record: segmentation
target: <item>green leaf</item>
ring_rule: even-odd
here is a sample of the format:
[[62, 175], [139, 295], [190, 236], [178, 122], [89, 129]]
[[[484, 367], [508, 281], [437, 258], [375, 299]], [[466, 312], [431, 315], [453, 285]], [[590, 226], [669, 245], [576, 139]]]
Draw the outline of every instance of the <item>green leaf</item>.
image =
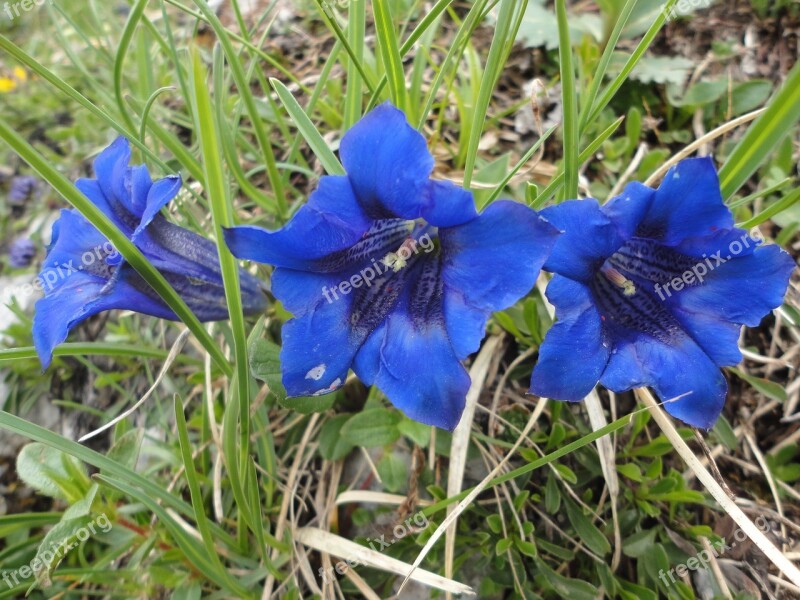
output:
[[[17, 458], [16, 467], [19, 476], [25, 484], [41, 493], [54, 498], [65, 499], [72, 502], [77, 501], [89, 487], [90, 483], [84, 467], [81, 463], [72, 457], [58, 450], [40, 443], [30, 443], [23, 447]], [[76, 472], [81, 473], [83, 481], [74, 481], [72, 476]]]
[[638, 532], [624, 539], [622, 545], [622, 551], [626, 556], [634, 558], [639, 558], [655, 543], [655, 539], [658, 532], [656, 528], [649, 528]]
[[393, 104], [402, 111], [406, 111], [406, 103], [407, 93], [404, 70], [398, 42], [388, 0], [373, 0], [372, 4], [379, 51], [382, 59]]
[[409, 438], [416, 444], [421, 447], [427, 447], [430, 442], [431, 436], [431, 426], [412, 420], [405, 416], [398, 425], [398, 427], [402, 434]]
[[630, 74], [630, 78], [645, 83], [652, 83], [682, 85], [686, 80], [694, 66], [694, 61], [678, 56], [643, 56]]
[[596, 554], [603, 556], [611, 551], [611, 546], [608, 540], [602, 533], [583, 513], [582, 509], [570, 500], [565, 499], [564, 503], [566, 507], [568, 519], [575, 529], [578, 536], [585, 545]]
[[508, 551], [514, 543], [514, 539], [507, 537], [501, 539], [497, 541], [495, 548], [495, 552], [498, 556]]
[[751, 80], [739, 83], [733, 87], [731, 95], [731, 116], [738, 116], [747, 112], [754, 110], [763, 104], [768, 98], [773, 89], [773, 82], [768, 80], [759, 79], [757, 80]]
[[[85, 497], [68, 508], [64, 513], [61, 520], [52, 528], [47, 533], [38, 547], [32, 566], [36, 574], [36, 580], [38, 585], [46, 587], [50, 585], [50, 575], [64, 557], [81, 541], [86, 540], [95, 528], [95, 524], [90, 516], [93, 503], [98, 490], [97, 485], [92, 485]], [[110, 531], [111, 525], [106, 516], [102, 515], [108, 525], [108, 529], [97, 527], [97, 531]], [[37, 561], [42, 565], [38, 568], [34, 565]]]
[[715, 102], [727, 92], [728, 86], [728, 82], [722, 78], [714, 81], [701, 81], [696, 83], [689, 88], [682, 97], [676, 97], [671, 92], [674, 86], [668, 87], [668, 95], [670, 103], [675, 106], [688, 107], [702, 106]]
[[748, 383], [754, 388], [769, 398], [783, 402], [787, 401], [787, 394], [785, 388], [779, 384], [768, 380], [751, 376], [736, 368], [731, 368], [730, 371]]
[[381, 408], [368, 409], [355, 415], [346, 422], [340, 432], [343, 439], [356, 446], [368, 447], [383, 446], [394, 443], [400, 437], [401, 433], [398, 426], [402, 419], [402, 415], [398, 411]]
[[641, 470], [637, 464], [633, 463], [623, 464], [617, 465], [617, 471], [622, 475], [636, 482], [640, 482], [644, 481], [644, 477], [642, 475]]
[[144, 433], [144, 429], [134, 429], [127, 432], [118, 438], [109, 450], [107, 455], [109, 459], [129, 468], [133, 469], [137, 462]]
[[337, 415], [327, 420], [321, 429], [319, 437], [319, 451], [321, 456], [326, 460], [335, 461], [344, 458], [356, 446], [345, 439], [341, 434], [341, 430], [345, 423], [351, 418], [351, 414]]
[[395, 493], [399, 492], [405, 485], [408, 479], [408, 467], [406, 461], [401, 457], [393, 453], [387, 453], [377, 465], [377, 470], [381, 480], [386, 489], [390, 492]]

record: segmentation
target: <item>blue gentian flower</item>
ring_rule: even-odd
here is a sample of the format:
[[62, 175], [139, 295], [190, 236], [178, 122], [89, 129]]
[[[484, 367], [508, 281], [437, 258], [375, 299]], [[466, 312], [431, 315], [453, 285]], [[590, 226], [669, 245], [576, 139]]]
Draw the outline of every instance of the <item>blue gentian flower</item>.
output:
[[711, 158], [685, 159], [669, 171], [657, 191], [638, 183], [629, 184], [622, 194], [601, 207], [595, 199], [568, 201], [542, 211], [542, 215], [564, 232], [543, 268], [555, 273], [546, 293], [556, 310], [557, 322], [546, 335], [532, 378], [531, 393], [562, 400], [579, 401], [599, 382], [616, 393], [648, 385], [666, 402], [666, 411], [690, 425], [710, 429], [723, 408], [728, 386], [719, 367], [738, 364], [742, 357], [737, 344], [742, 325], [757, 326], [763, 317], [782, 302], [795, 262], [777, 245], [765, 245], [757, 229], [749, 233], [734, 226], [733, 216], [722, 200], [718, 178]]
[[9, 263], [12, 268], [26, 268], [30, 266], [36, 254], [36, 247], [31, 238], [23, 237], [13, 240], [9, 247], [8, 255], [9, 257]]
[[[110, 218], [143, 253], [173, 287], [201, 321], [226, 320], [228, 312], [216, 246], [210, 241], [188, 230], [168, 222], [159, 212], [180, 190], [182, 183], [177, 175], [152, 182], [145, 165], [129, 166], [131, 154], [127, 139], [119, 138], [101, 153], [93, 163], [97, 179], [79, 179], [75, 186]], [[54, 347], [65, 340], [70, 329], [91, 316], [112, 309], [130, 310], [164, 319], [177, 320], [176, 315], [146, 282], [121, 256], [106, 238], [77, 211], [64, 209], [53, 227], [51, 244], [37, 281], [46, 296], [36, 303], [33, 324], [34, 345], [45, 369], [50, 364]], [[260, 313], [266, 304], [257, 279], [242, 270], [240, 276], [243, 306], [246, 314]]]
[[496, 201], [479, 215], [471, 193], [447, 182], [429, 179], [435, 163], [421, 134], [409, 126], [403, 113], [387, 103], [379, 106], [357, 123], [341, 140], [340, 153], [347, 176], [322, 176], [318, 187], [285, 227], [273, 233], [256, 227], [236, 227], [226, 232], [226, 240], [235, 256], [277, 266], [272, 277], [272, 292], [296, 316], [282, 327], [282, 381], [290, 397], [325, 394], [342, 386], [351, 367], [363, 382], [379, 387], [395, 406], [417, 421], [450, 430], [455, 428], [464, 409], [470, 378], [461, 361], [479, 347], [489, 315], [514, 303], [530, 290], [558, 232], [528, 207], [511, 201]]
[[28, 175], [20, 175], [12, 178], [10, 182], [8, 196], [8, 201], [11, 206], [23, 206], [28, 200], [34, 196], [38, 189], [38, 181], [35, 177]]

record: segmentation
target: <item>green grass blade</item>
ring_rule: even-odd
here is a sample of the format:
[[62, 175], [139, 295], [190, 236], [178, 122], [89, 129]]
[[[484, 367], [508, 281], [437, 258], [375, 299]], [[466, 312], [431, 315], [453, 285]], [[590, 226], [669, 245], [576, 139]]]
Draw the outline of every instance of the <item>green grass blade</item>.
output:
[[638, 0], [627, 0], [616, 22], [607, 42], [599, 62], [592, 76], [592, 80], [588, 91], [582, 95], [581, 101], [579, 125], [579, 135], [585, 131], [588, 121], [589, 111], [595, 104], [599, 89], [603, 82], [614, 51], [623, 31]]
[[667, 16], [678, 0], [668, 0], [658, 15], [617, 76], [605, 90], [599, 100], [597, 100], [591, 108], [586, 107], [588, 115], [585, 120], [586, 123], [592, 122], [608, 104], [626, 80], [646, 51], [652, 43], [665, 23]]
[[559, 56], [563, 113], [562, 121], [563, 131], [563, 141], [564, 185], [560, 194], [560, 200], [578, 198], [579, 139], [578, 122], [577, 93], [575, 82], [575, 73], [565, 0], [556, 0], [556, 10], [558, 23], [559, 45]]
[[539, 149], [542, 145], [552, 134], [557, 128], [557, 126], [553, 126], [541, 136], [521, 158], [498, 185], [488, 199], [487, 204], [489, 204], [498, 198], [504, 188], [508, 185], [511, 180]]
[[719, 174], [723, 197], [729, 199], [750, 178], [768, 155], [777, 148], [784, 137], [793, 131], [794, 126], [800, 119], [800, 62], [792, 68], [780, 90], [771, 100], [765, 112], [752, 123], [743, 137], [728, 157]]
[[473, 113], [473, 117], [468, 140], [466, 154], [464, 180], [464, 187], [469, 188], [475, 168], [480, 140], [487, 118], [488, 107], [494, 90], [517, 34], [522, 15], [525, 11], [527, 6], [527, 0], [505, 0], [501, 5], [494, 33]]
[[228, 589], [234, 590], [238, 587], [220, 560], [215, 545], [214, 540], [205, 511], [204, 500], [194, 463], [193, 454], [182, 403], [180, 397], [176, 394], [174, 398], [174, 406], [176, 418], [176, 427], [179, 440], [180, 452], [183, 463], [184, 471], [189, 488], [191, 503], [194, 510], [194, 519], [207, 553], [208, 558], [214, 573], [207, 574], [217, 581], [222, 581]]
[[241, 98], [245, 105], [247, 113], [263, 156], [268, 177], [277, 202], [278, 214], [283, 220], [287, 215], [288, 211], [282, 178], [278, 170], [273, 147], [270, 141], [260, 115], [245, 71], [231, 42], [231, 38], [219, 19], [204, 0], [193, 0], [197, 5], [215, 32], [224, 52], [228, 65]]
[[121, 36], [118, 46], [115, 59], [113, 71], [114, 90], [115, 96], [120, 113], [125, 121], [128, 129], [135, 130], [136, 126], [128, 114], [122, 91], [123, 68], [125, 59], [128, 53], [131, 41], [147, 4], [148, 0], [137, 0], [131, 10]]
[[[115, 461], [97, 452], [78, 443], [4, 411], [0, 411], [0, 428], [22, 436], [32, 441], [40, 442], [93, 466], [100, 470], [130, 483], [143, 490], [150, 497], [167, 507], [171, 508], [188, 517], [193, 517], [193, 509], [181, 499], [169, 493], [154, 483], [150, 479]], [[235, 544], [233, 539], [220, 527], [212, 523], [215, 536], [236, 552], [241, 551]]]
[[[412, 49], [414, 45], [443, 12], [455, 1], [453, 0], [439, 0], [426, 14], [420, 22], [415, 28], [400, 48], [400, 54], [403, 58]], [[373, 108], [377, 103], [381, 93], [384, 88], [388, 83], [387, 76], [384, 74], [377, 86], [368, 104], [367, 110]]]
[[164, 525], [180, 549], [184, 557], [201, 573], [222, 588], [227, 589], [234, 593], [236, 598], [254, 598], [255, 596], [242, 586], [228, 577], [222, 577], [211, 560], [208, 556], [204, 546], [193, 537], [186, 533], [181, 525], [172, 518], [168, 512], [146, 493], [130, 485], [124, 480], [118, 479], [97, 473], [94, 479], [116, 491], [136, 500], [148, 508]]
[[306, 113], [285, 85], [273, 77], [270, 81], [284, 107], [292, 118], [299, 131], [323, 166], [327, 173], [333, 175], [344, 175], [345, 171], [339, 160], [327, 144]]
[[[168, 351], [155, 348], [148, 348], [140, 345], [111, 343], [103, 343], [93, 342], [91, 343], [64, 343], [55, 348], [53, 355], [62, 357], [77, 356], [89, 356], [93, 355], [102, 356], [134, 357], [160, 359], [165, 359], [168, 355]], [[38, 358], [34, 347], [22, 347], [10, 349], [0, 349], [0, 365], [9, 363]], [[189, 358], [181, 355], [178, 360]]]
[[347, 77], [345, 103], [343, 118], [343, 127], [346, 131], [360, 119], [362, 113], [363, 93], [363, 82], [358, 68], [354, 61], [363, 61], [365, 38], [366, 14], [366, 1], [350, 2], [348, 13], [348, 40], [353, 50], [355, 59], [350, 61], [347, 66]]
[[[578, 163], [582, 164], [598, 151], [604, 142], [617, 130], [624, 120], [624, 117], [619, 117], [594, 140], [590, 143], [578, 157]], [[532, 207], [537, 210], [540, 208], [557, 192], [564, 181], [563, 164], [558, 173], [552, 180], [545, 189], [541, 191]]]
[[[207, 194], [212, 216], [234, 343], [235, 364], [237, 373], [241, 423], [240, 451], [245, 458], [249, 453], [250, 428], [249, 423], [249, 364], [247, 356], [247, 343], [237, 261], [223, 242], [223, 227], [231, 227], [233, 223], [233, 208], [228, 198], [217, 125], [208, 86], [208, 77], [198, 52], [193, 51], [192, 85], [194, 92], [194, 113], [203, 159]], [[217, 68], [222, 66], [222, 54], [218, 54]]]
[[373, 0], [372, 6], [374, 15], [378, 46], [385, 69], [392, 102], [396, 107], [405, 112], [407, 95], [405, 76], [400, 50], [390, 8], [387, 0]]
[[790, 207], [800, 200], [800, 187], [787, 194], [781, 199], [750, 219], [736, 226], [746, 229], [749, 229], [759, 225]]

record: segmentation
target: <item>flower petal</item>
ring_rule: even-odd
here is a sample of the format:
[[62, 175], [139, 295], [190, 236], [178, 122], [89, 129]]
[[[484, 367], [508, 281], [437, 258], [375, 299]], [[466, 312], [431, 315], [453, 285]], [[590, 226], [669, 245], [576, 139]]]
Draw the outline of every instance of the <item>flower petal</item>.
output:
[[463, 225], [439, 230], [444, 261], [443, 277], [448, 290], [457, 290], [469, 306], [489, 312], [505, 309], [530, 291], [549, 252], [557, 242], [558, 232], [534, 211], [523, 205], [512, 201], [498, 201], [493, 203], [477, 218]]
[[[141, 233], [153, 220], [159, 213], [163, 207], [171, 201], [178, 193], [182, 185], [182, 181], [180, 175], [172, 175], [159, 180], [151, 185], [144, 197], [146, 200], [146, 205], [142, 207], [141, 218], [138, 226], [131, 236], [131, 240], [135, 242]], [[137, 199], [137, 194], [134, 190], [132, 197]]]
[[446, 287], [444, 295], [444, 313], [447, 333], [456, 356], [461, 360], [465, 359], [471, 354], [477, 351], [486, 334], [486, 325], [489, 315], [487, 311], [471, 306], [460, 291]]
[[592, 390], [599, 380], [609, 359], [610, 352], [600, 315], [596, 307], [590, 290], [584, 285], [563, 276], [555, 275], [547, 288], [547, 296], [556, 308], [557, 321], [548, 332], [540, 349], [538, 361], [533, 371], [530, 392], [539, 396], [562, 400], [580, 401]]
[[[125, 265], [126, 274], [119, 273], [109, 281], [87, 271], [80, 271], [66, 275], [57, 281], [55, 287], [47, 291], [47, 296], [36, 302], [33, 323], [33, 333], [34, 345], [44, 370], [50, 365], [54, 348], [66, 339], [70, 330], [88, 318], [101, 312], [113, 309], [131, 310], [160, 318], [176, 320], [174, 313], [159, 299], [155, 299], [141, 290], [145, 283], [131, 267]], [[129, 282], [128, 278], [135, 278], [139, 280]]]
[[[720, 369], [690, 337], [686, 336], [672, 344], [664, 344], [647, 335], [619, 343], [615, 347], [605, 373], [601, 379], [602, 384], [613, 391], [620, 392], [645, 385], [652, 386], [661, 400], [666, 402], [664, 406], [668, 413], [693, 426], [707, 429], [713, 426], [723, 408], [727, 391], [727, 383]], [[678, 400], [670, 401], [680, 396], [684, 396]]]
[[340, 176], [325, 176], [320, 179], [319, 186], [311, 195], [307, 204], [300, 208], [286, 226], [276, 232], [250, 226], [233, 227], [224, 231], [225, 240], [234, 255], [240, 258], [300, 270], [314, 270], [315, 262], [334, 252], [346, 249], [357, 243], [372, 223], [365, 215], [355, 197], [348, 178]]
[[283, 303], [284, 307], [296, 317], [300, 317], [312, 311], [325, 302], [329, 303], [341, 301], [341, 297], [336, 289], [342, 278], [339, 274], [323, 274], [283, 268], [278, 268], [273, 271], [271, 282], [271, 290], [274, 296]]
[[610, 256], [624, 243], [625, 239], [613, 221], [601, 209], [597, 201], [593, 199], [565, 201], [558, 205], [543, 209], [540, 214], [559, 230], [563, 232], [557, 239], [550, 255], [544, 263], [544, 269], [583, 282], [589, 281], [605, 259]]
[[[87, 220], [74, 209], [62, 209], [58, 220], [53, 224], [51, 240], [47, 255], [43, 263], [40, 277], [46, 282], [52, 277], [59, 280], [63, 277], [61, 273], [71, 273], [82, 268], [81, 258], [84, 252], [94, 252], [112, 248], [110, 242]], [[49, 275], [45, 276], [46, 271], [56, 269], [55, 276]]]
[[349, 323], [351, 298], [345, 297], [331, 303], [323, 302], [315, 309], [300, 317], [289, 320], [282, 328], [282, 339], [283, 345], [280, 356], [282, 368], [282, 381], [289, 396], [305, 396], [318, 395], [334, 391], [343, 385], [347, 377], [347, 373], [364, 338], [351, 335]]
[[782, 304], [790, 276], [796, 265], [790, 255], [775, 244], [761, 247], [751, 254], [730, 260], [713, 269], [706, 275], [702, 284], [689, 287], [673, 295], [671, 301], [687, 312], [716, 316], [718, 319], [753, 327], [758, 325], [763, 317]]
[[472, 193], [447, 181], [430, 180], [426, 192], [426, 200], [421, 208], [419, 216], [432, 225], [438, 227], [452, 227], [469, 222], [479, 216], [475, 206], [474, 198]]
[[133, 215], [138, 215], [136, 203], [132, 200], [130, 192], [129, 163], [131, 156], [129, 141], [123, 137], [118, 137], [115, 141], [100, 153], [94, 161], [94, 170], [100, 190], [115, 213], [121, 208]]
[[389, 316], [385, 325], [376, 330], [362, 349], [356, 362], [356, 373], [366, 384], [374, 384], [388, 397], [390, 401], [410, 418], [425, 424], [452, 431], [458, 423], [463, 412], [471, 379], [455, 354], [442, 322], [423, 327], [404, 311], [396, 311]]
[[656, 195], [655, 190], [638, 182], [630, 182], [620, 195], [613, 198], [601, 207], [601, 211], [610, 218], [623, 238], [628, 239], [634, 236], [641, 222], [645, 218]]
[[732, 214], [723, 202], [718, 176], [711, 157], [684, 159], [668, 171], [654, 198], [647, 215], [640, 225], [638, 235], [652, 237], [670, 245], [677, 244], [686, 238], [706, 236], [720, 229], [730, 229], [734, 225]]
[[736, 323], [732, 323], [722, 320], [717, 314], [690, 313], [676, 305], [670, 309], [683, 328], [705, 352], [717, 366], [729, 366], [738, 364], [742, 359], [742, 355], [738, 345], [739, 338], [742, 326]]
[[340, 144], [341, 158], [359, 201], [367, 214], [374, 219], [401, 217], [407, 219], [415, 219], [421, 216], [421, 208], [426, 202], [426, 188], [434, 163], [423, 136], [409, 125], [403, 112], [397, 109], [387, 102], [377, 107], [365, 116], [346, 133]]
[[76, 273], [59, 283], [58, 292], [36, 301], [32, 330], [34, 346], [45, 371], [50, 365], [54, 348], [66, 339], [71, 328], [80, 321], [100, 312], [101, 308], [91, 312], [87, 311], [87, 307], [102, 291], [106, 282], [85, 273]]

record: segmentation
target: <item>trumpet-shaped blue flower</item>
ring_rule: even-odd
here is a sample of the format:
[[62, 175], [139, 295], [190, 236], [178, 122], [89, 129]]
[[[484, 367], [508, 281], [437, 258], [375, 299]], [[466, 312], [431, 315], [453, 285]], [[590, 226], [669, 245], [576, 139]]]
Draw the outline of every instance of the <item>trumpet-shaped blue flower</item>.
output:
[[449, 183], [430, 179], [434, 164], [423, 137], [407, 123], [403, 113], [386, 103], [369, 113], [344, 136], [339, 150], [347, 176], [323, 176], [316, 191], [285, 227], [272, 233], [255, 227], [236, 227], [226, 232], [226, 241], [236, 256], [274, 265], [272, 291], [296, 317], [283, 326], [281, 355], [283, 384], [291, 397], [328, 393], [342, 386], [351, 367], [366, 385], [376, 384], [398, 408], [417, 421], [453, 430], [463, 411], [470, 378], [461, 361], [478, 348], [490, 313], [507, 307], [530, 290], [558, 232], [524, 204], [498, 200], [478, 215], [471, 193]]
[[543, 210], [542, 214], [563, 232], [544, 268], [555, 273], [546, 294], [556, 309], [557, 322], [546, 335], [532, 378], [531, 392], [541, 396], [573, 401], [581, 400], [598, 382], [617, 392], [650, 385], [663, 401], [681, 398], [665, 404], [667, 412], [693, 426], [707, 428], [713, 426], [724, 405], [728, 385], [719, 367], [737, 364], [742, 359], [737, 342], [742, 325], [756, 326], [769, 311], [781, 304], [795, 262], [777, 245], [765, 245], [757, 229], [749, 233], [734, 226], [732, 215], [723, 202], [713, 162], [710, 158], [686, 159], [671, 169], [657, 191], [635, 182], [628, 185], [622, 194], [601, 207], [596, 200], [569, 201]]
[[[216, 246], [210, 241], [188, 230], [170, 223], [159, 212], [181, 189], [181, 178], [176, 175], [152, 182], [145, 165], [129, 166], [131, 153], [127, 139], [119, 138], [100, 154], [93, 165], [97, 179], [79, 179], [75, 186], [128, 236], [180, 295], [201, 321], [227, 320], [228, 312]], [[64, 341], [72, 328], [92, 315], [112, 309], [125, 309], [165, 319], [177, 320], [176, 315], [134, 269], [124, 261], [108, 240], [77, 211], [64, 209], [53, 227], [51, 244], [36, 284], [46, 295], [36, 303], [33, 324], [34, 345], [45, 369], [50, 364], [54, 347]], [[242, 270], [240, 276], [244, 311], [249, 314], [260, 312], [265, 306], [265, 299], [257, 279]]]

